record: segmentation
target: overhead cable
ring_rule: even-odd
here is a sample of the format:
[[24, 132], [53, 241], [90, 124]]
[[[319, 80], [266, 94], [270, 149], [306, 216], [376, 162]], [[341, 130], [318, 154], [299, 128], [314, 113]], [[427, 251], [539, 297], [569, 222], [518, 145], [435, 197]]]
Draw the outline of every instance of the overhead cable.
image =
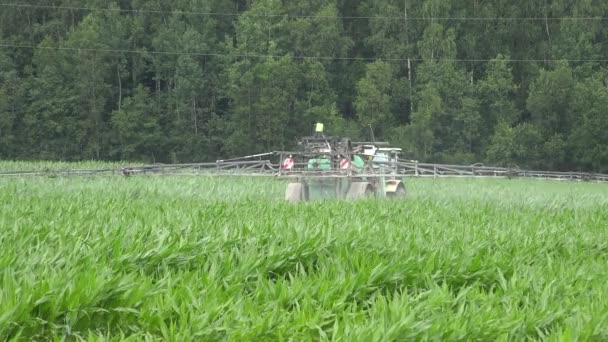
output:
[[561, 21], [565, 20], [582, 21], [597, 21], [608, 20], [608, 17], [501, 17], [439, 17], [425, 16], [421, 17], [389, 16], [335, 16], [313, 15], [283, 14], [242, 12], [238, 13], [234, 12], [217, 12], [197, 11], [167, 10], [137, 9], [109, 8], [69, 6], [41, 5], [20, 3], [0, 3], [0, 7], [27, 8], [47, 9], [56, 10], [116, 12], [117, 13], [152, 14], [180, 14], [187, 15], [229, 17], [248, 17], [271, 18], [288, 18], [329, 19], [352, 20], [360, 19], [365, 20], [398, 20], [435, 21], [542, 21]]
[[288, 57], [289, 58], [307, 60], [338, 60], [361, 61], [399, 61], [404, 62], [408, 61], [419, 62], [427, 61], [448, 62], [487, 62], [530, 63], [553, 62], [565, 61], [566, 62], [608, 62], [608, 59], [469, 59], [447, 58], [426, 59], [417, 57], [389, 58], [363, 57], [345, 57], [323, 56], [282, 55], [277, 55], [249, 53], [237, 53], [233, 54], [227, 53], [205, 52], [167, 51], [143, 50], [111, 49], [79, 47], [60, 47], [12, 44], [0, 44], [0, 47], [10, 48], [33, 49], [39, 49], [65, 51], [82, 52], [94, 52], [111, 53], [163, 55], [186, 55], [204, 57], [224, 57], [241, 58], [264, 59], [276, 59]]

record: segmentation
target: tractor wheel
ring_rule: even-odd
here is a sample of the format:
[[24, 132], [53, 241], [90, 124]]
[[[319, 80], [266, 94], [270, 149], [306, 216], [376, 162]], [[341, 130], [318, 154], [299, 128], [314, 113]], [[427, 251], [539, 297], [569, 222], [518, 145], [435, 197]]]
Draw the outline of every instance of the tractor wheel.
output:
[[286, 188], [285, 199], [289, 202], [293, 202], [293, 203], [297, 202], [306, 201], [307, 199], [306, 187], [301, 183], [289, 183], [287, 189]]
[[352, 182], [346, 195], [346, 199], [353, 200], [363, 199], [373, 197], [374, 193], [372, 186], [366, 182]]
[[372, 187], [368, 185], [362, 197], [363, 199], [367, 199], [374, 198], [374, 191]]
[[406, 196], [406, 192], [405, 187], [401, 184], [399, 184], [395, 192], [391, 192], [387, 194], [389, 198], [396, 199], [404, 198]]

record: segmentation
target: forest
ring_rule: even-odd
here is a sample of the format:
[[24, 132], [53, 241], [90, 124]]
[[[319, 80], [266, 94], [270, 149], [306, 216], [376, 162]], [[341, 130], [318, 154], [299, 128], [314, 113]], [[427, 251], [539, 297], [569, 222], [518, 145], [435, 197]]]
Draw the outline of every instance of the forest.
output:
[[323, 122], [329, 134], [368, 140], [370, 124], [378, 140], [388, 141], [404, 149], [404, 158], [428, 162], [481, 163], [550, 170], [608, 172], [608, 2], [601, 0], [299, 0], [28, 0], [0, 4], [0, 159], [23, 160], [123, 160], [153, 162], [181, 162], [204, 161], [295, 147], [298, 137], [311, 133], [314, 122]]

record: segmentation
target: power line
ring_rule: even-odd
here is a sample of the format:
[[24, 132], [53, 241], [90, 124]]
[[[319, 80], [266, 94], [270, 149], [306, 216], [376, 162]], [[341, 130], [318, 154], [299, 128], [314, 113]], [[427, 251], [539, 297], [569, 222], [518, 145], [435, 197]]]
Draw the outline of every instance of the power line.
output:
[[[167, 55], [184, 55], [204, 57], [221, 57], [244, 58], [267, 59], [275, 59], [287, 57], [304, 60], [308, 59], [313, 60], [337, 60], [360, 61], [385, 61], [404, 62], [408, 61], [415, 62], [422, 62], [429, 59], [417, 58], [383, 58], [361, 57], [343, 57], [321, 56], [301, 56], [279, 55], [249, 54], [235, 54], [204, 52], [182, 52], [160, 51], [135, 50], [117, 49], [107, 49], [71, 47], [55, 47], [28, 45], [4, 44], [0, 44], [0, 47], [11, 48], [34, 49], [52, 50], [82, 52], [96, 52], [115, 53], [136, 54]], [[608, 62], [608, 59], [497, 59], [433, 59], [433, 61], [444, 62], [489, 62], [528, 63], [557, 62], [561, 61], [570, 62], [595, 62], [599, 63], [604, 62]]]
[[445, 21], [453, 20], [456, 21], [498, 21], [502, 20], [507, 21], [559, 21], [563, 20], [588, 21], [595, 21], [608, 20], [608, 17], [414, 17], [394, 16], [333, 16], [311, 15], [275, 14], [258, 14], [245, 12], [241, 13], [215, 12], [193, 11], [185, 11], [177, 10], [173, 11], [161, 10], [131, 9], [82, 7], [26, 4], [10, 3], [0, 3], [0, 7], [29, 8], [48, 9], [59, 10], [116, 12], [121, 13], [174, 14], [195, 15], [202, 16], [247, 17], [274, 18], [286, 18], [331, 19], [350, 20], [361, 19], [384, 20], [421, 20], [426, 21], [430, 20]]

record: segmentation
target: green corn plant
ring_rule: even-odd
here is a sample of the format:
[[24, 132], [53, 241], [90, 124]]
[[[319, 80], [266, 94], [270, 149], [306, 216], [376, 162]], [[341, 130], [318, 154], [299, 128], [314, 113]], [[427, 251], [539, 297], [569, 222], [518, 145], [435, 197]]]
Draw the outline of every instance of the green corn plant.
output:
[[[606, 293], [608, 252], [608, 185], [521, 180], [407, 179], [409, 197], [403, 200], [323, 201], [294, 205], [281, 200], [285, 184], [271, 179], [184, 177], [87, 178], [22, 178], [0, 179], [0, 317], [0, 339], [20, 341], [39, 340], [149, 341], [174, 340], [330, 340], [334, 341], [455, 340], [601, 340], [608, 339], [608, 297]], [[2, 162], [4, 170], [18, 167]]]

